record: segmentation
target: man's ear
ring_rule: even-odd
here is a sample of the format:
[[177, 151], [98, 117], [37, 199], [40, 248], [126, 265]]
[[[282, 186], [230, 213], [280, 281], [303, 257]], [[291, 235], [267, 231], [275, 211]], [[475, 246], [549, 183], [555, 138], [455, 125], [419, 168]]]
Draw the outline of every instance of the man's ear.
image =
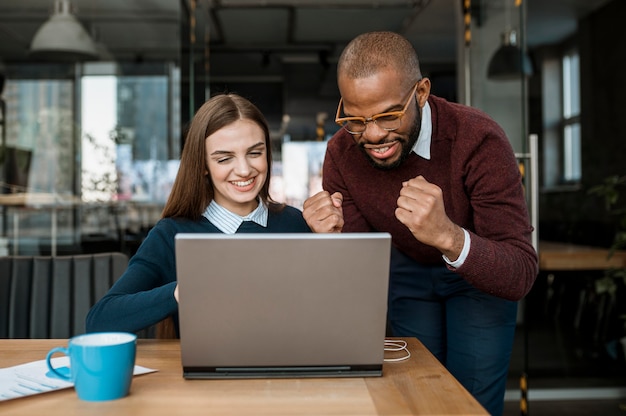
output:
[[426, 77], [419, 81], [418, 86], [416, 90], [417, 98], [416, 98], [420, 108], [424, 106], [430, 94], [431, 83], [429, 78]]

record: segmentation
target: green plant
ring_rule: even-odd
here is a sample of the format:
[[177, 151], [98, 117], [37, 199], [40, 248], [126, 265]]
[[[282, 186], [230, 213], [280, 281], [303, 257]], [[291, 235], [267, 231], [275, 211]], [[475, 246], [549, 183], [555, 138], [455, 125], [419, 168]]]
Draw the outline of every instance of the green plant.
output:
[[616, 229], [613, 242], [610, 248], [609, 256], [613, 255], [615, 251], [626, 248], [626, 195], [622, 195], [622, 192], [626, 191], [626, 176], [613, 175], [604, 179], [603, 183], [595, 186], [589, 189], [589, 194], [598, 196], [603, 198], [606, 212], [612, 217], [616, 219]]
[[[616, 250], [626, 249], [626, 176], [613, 175], [604, 179], [603, 183], [595, 186], [589, 189], [589, 194], [598, 196], [603, 198], [605, 210], [611, 217], [615, 218], [616, 229], [613, 241], [609, 251], [609, 257], [613, 256]], [[611, 298], [615, 299], [619, 296], [618, 291], [626, 287], [626, 267], [609, 269], [605, 272], [604, 277], [595, 281], [595, 289], [597, 294], [607, 293]], [[622, 314], [618, 316], [622, 323], [622, 334], [626, 339], [626, 314]]]
[[590, 189], [588, 193], [597, 195], [603, 198], [606, 212], [617, 219], [617, 227], [616, 232], [610, 253], [612, 255], [615, 250], [626, 248], [626, 200], [623, 198], [620, 199], [622, 192], [626, 190], [626, 176], [613, 175], [604, 179], [603, 183], [595, 186]]

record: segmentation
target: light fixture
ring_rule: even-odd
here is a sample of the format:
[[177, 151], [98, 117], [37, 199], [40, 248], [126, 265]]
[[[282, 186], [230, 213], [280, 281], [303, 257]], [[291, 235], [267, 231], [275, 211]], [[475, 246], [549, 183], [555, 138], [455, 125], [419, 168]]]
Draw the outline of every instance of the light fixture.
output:
[[509, 80], [518, 78], [521, 76], [528, 76], [532, 75], [533, 70], [531, 61], [527, 54], [523, 52], [517, 43], [517, 34], [515, 30], [508, 30], [502, 34], [502, 43], [500, 47], [494, 54], [489, 63], [487, 75], [489, 79], [498, 80]]
[[95, 44], [85, 29], [71, 12], [71, 5], [69, 0], [55, 0], [54, 7], [54, 12], [48, 20], [44, 23], [36, 33], [32, 41], [30, 51], [30, 55], [39, 59], [45, 60], [64, 61], [82, 61], [98, 58], [98, 52]]
[[[531, 61], [526, 52], [524, 47], [518, 41], [518, 34], [516, 30], [511, 27], [510, 21], [511, 19], [510, 4], [512, 0], [504, 0], [505, 6], [505, 30], [502, 36], [501, 45], [492, 57], [488, 65], [487, 78], [494, 80], [512, 80], [532, 75], [533, 70]], [[520, 19], [519, 23], [523, 31], [525, 27], [525, 16], [522, 9], [522, 0], [515, 0], [515, 4], [519, 11]]]
[[106, 44], [101, 41], [101, 37], [98, 28], [94, 25], [92, 25], [91, 30], [91, 37], [94, 43], [95, 48], [97, 52], [97, 58], [101, 61], [114, 61], [115, 59], [113, 55], [108, 48]]

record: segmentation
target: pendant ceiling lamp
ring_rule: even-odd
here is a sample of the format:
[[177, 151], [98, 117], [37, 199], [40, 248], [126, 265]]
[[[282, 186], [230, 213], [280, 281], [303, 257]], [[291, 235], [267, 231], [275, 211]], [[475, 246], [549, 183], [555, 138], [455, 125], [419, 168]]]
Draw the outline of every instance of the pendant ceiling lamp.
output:
[[[505, 17], [507, 21], [505, 31], [502, 35], [502, 41], [501, 45], [490, 60], [488, 67], [487, 78], [494, 80], [510, 80], [517, 79], [523, 76], [531, 76], [533, 71], [532, 64], [529, 57], [523, 47], [518, 41], [518, 34], [516, 30], [511, 28], [509, 21], [511, 15], [507, 4], [512, 0], [505, 0]], [[523, 12], [520, 0], [516, 1], [520, 10], [520, 25], [524, 26]]]
[[55, 0], [54, 7], [54, 11], [49, 20], [44, 23], [36, 33], [31, 43], [30, 51], [30, 55], [35, 58], [50, 61], [84, 61], [98, 58], [98, 52], [95, 44], [85, 29], [71, 12], [71, 5], [69, 0]]

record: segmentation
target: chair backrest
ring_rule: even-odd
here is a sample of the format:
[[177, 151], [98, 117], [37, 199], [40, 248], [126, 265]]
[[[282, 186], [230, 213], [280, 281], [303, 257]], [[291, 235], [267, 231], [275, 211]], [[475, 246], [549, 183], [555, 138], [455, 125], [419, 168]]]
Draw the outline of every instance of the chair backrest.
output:
[[173, 318], [169, 316], [153, 326], [154, 330], [152, 332], [148, 332], [148, 335], [145, 337], [151, 337], [159, 339], [178, 339]]
[[128, 262], [128, 255], [121, 253], [112, 253], [85, 254], [69, 256], [14, 256], [0, 257], [0, 338], [68, 338], [85, 332], [85, 318], [92, 305], [103, 296], [126, 269]]

